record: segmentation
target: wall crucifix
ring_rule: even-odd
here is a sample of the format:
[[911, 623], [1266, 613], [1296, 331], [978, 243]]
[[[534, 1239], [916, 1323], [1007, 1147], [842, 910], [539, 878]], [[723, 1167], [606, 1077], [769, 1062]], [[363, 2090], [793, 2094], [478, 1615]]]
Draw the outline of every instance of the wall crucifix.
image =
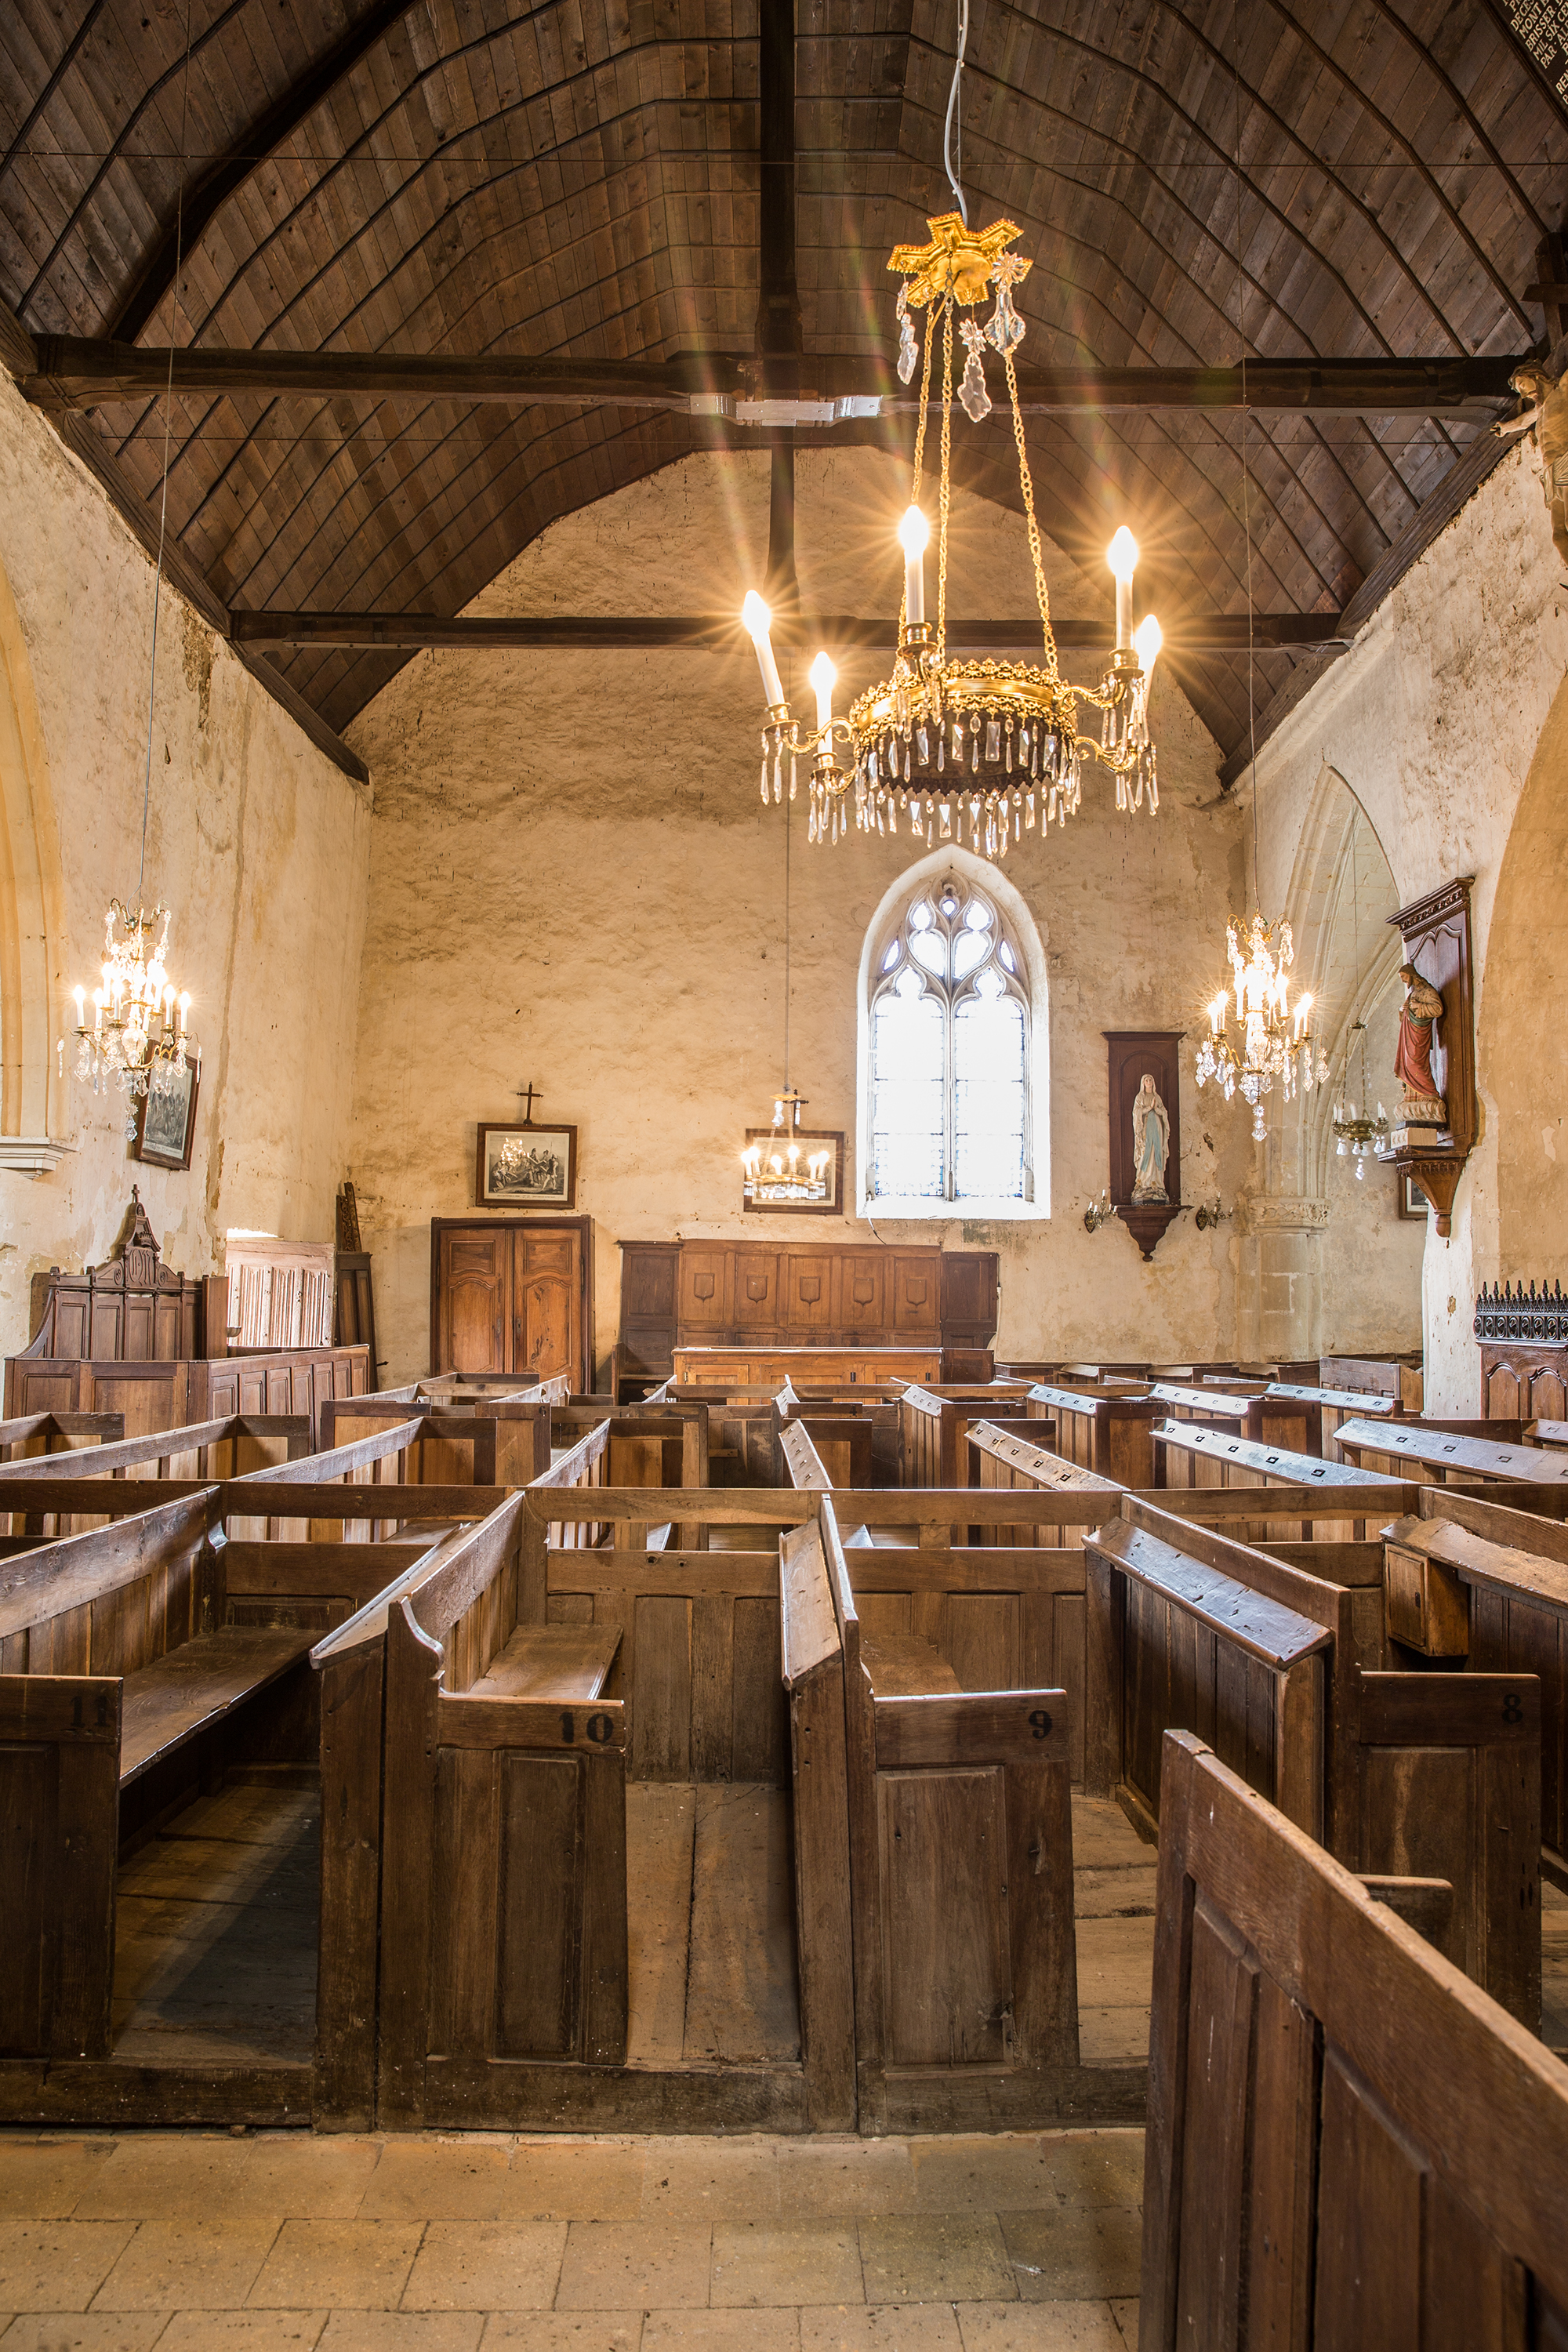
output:
[[542, 1091], [534, 1089], [531, 1083], [525, 1089], [514, 1089], [519, 1098], [524, 1102], [524, 1117], [522, 1124], [526, 1126], [532, 1126], [531, 1107], [534, 1099], [542, 1099]]

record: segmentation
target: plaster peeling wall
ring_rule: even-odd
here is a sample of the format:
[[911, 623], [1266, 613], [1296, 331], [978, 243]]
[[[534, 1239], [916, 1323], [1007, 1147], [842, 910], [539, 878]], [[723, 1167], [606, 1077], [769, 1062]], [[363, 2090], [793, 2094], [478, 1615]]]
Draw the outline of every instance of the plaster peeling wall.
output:
[[[77, 1146], [54, 1172], [35, 1181], [0, 1171], [0, 1352], [26, 1344], [31, 1274], [55, 1264], [74, 1269], [104, 1257], [118, 1235], [134, 1181], [169, 1264], [195, 1275], [220, 1265], [225, 1229], [243, 1225], [301, 1238], [331, 1238], [334, 1192], [344, 1170], [370, 836], [369, 795], [324, 758], [165, 583], [158, 636], [156, 716], [145, 898], [172, 905], [171, 966], [190, 992], [204, 1054], [194, 1158], [186, 1174], [138, 1164], [124, 1141], [125, 1100], [49, 1077], [48, 1129]], [[86, 475], [7, 383], [0, 387], [0, 650], [13, 693], [19, 679], [37, 716], [26, 779], [48, 835], [53, 931], [47, 1010], [31, 1007], [35, 1068], [40, 1034], [54, 1072], [54, 1042], [74, 1015], [69, 986], [95, 983], [108, 899], [134, 898], [138, 877], [153, 585], [153, 566]], [[0, 730], [0, 758], [19, 759], [16, 735]]]
[[[825, 1239], [823, 1219], [742, 1220], [737, 1177], [742, 1130], [764, 1117], [783, 1074], [784, 813], [758, 802], [756, 664], [743, 638], [731, 655], [421, 656], [369, 707], [353, 737], [376, 778], [370, 910], [361, 1006], [352, 1157], [390, 1378], [423, 1370], [428, 1356], [429, 1217], [471, 1209], [475, 1122], [519, 1117], [514, 1088], [542, 1087], [541, 1116], [579, 1126], [579, 1209], [595, 1219], [598, 1360], [616, 1336], [619, 1239], [731, 1234]], [[1107, 1181], [1105, 1029], [1196, 1027], [1215, 985], [1217, 942], [1241, 876], [1241, 820], [1215, 788], [1216, 751], [1167, 671], [1154, 686], [1163, 796], [1159, 817], [1117, 818], [1110, 782], [1093, 775], [1079, 815], [1043, 846], [1030, 835], [1005, 862], [1046, 941], [1050, 980], [1053, 1217], [1047, 1223], [878, 1225], [880, 1237], [997, 1247], [1002, 1258], [1001, 1349], [1021, 1356], [1060, 1349], [1173, 1358], [1228, 1353], [1236, 1342], [1238, 1239], [1178, 1220], [1147, 1267], [1120, 1225], [1087, 1236], [1080, 1211]], [[699, 457], [554, 526], [470, 608], [479, 613], [700, 610], [734, 605], [763, 572], [767, 502], [766, 458]], [[793, 1076], [808, 1097], [810, 1123], [847, 1132], [854, 1187], [856, 983], [864, 932], [885, 889], [916, 854], [909, 836], [807, 848], [803, 798], [795, 825]], [[899, 604], [896, 521], [908, 495], [903, 466], [874, 452], [805, 456], [799, 465], [797, 535], [805, 609], [887, 614]], [[1031, 611], [1033, 590], [1019, 522], [963, 494], [954, 498], [951, 609], [991, 614]], [[1246, 1118], [1183, 1084], [1184, 1197], [1237, 1196], [1256, 1175]], [[1104, 596], [1048, 549], [1053, 601], [1068, 612]], [[844, 669], [837, 707], [878, 675], [870, 655]], [[809, 655], [795, 655], [784, 682], [800, 700]]]
[[[1279, 904], [1324, 763], [1342, 774], [1369, 815], [1394, 872], [1400, 904], [1409, 904], [1450, 878], [1472, 873], [1480, 1139], [1462, 1178], [1447, 1242], [1429, 1229], [1423, 1265], [1427, 1409], [1455, 1414], [1479, 1411], [1479, 1360], [1470, 1324], [1480, 1282], [1562, 1270], [1568, 1208], [1568, 1158], [1554, 1125], [1568, 1068], [1563, 1029], [1563, 876], [1568, 868], [1568, 724], [1555, 708], [1568, 662], [1568, 600], [1531, 451], [1512, 451], [1386, 601], [1349, 653], [1329, 669], [1259, 756], [1264, 902]], [[1528, 823], [1513, 841], [1522, 803]]]

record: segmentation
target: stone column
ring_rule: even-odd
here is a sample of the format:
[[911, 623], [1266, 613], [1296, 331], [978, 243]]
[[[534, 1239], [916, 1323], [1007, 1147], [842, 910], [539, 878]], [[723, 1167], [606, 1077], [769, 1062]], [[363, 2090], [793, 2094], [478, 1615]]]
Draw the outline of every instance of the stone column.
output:
[[1247, 1360], [1289, 1360], [1313, 1356], [1320, 1349], [1321, 1247], [1330, 1212], [1325, 1199], [1294, 1195], [1262, 1195], [1246, 1204], [1241, 1244], [1237, 1324], [1239, 1354]]

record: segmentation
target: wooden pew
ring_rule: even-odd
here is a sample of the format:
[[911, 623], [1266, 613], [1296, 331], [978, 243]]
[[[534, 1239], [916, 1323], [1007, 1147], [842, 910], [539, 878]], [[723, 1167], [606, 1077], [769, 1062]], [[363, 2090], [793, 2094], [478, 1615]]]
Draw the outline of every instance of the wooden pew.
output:
[[1086, 1790], [1116, 1797], [1150, 1832], [1162, 1815], [1160, 1772], [1166, 1730], [1194, 1730], [1251, 1785], [1352, 1869], [1445, 1877], [1455, 1888], [1455, 1927], [1468, 1969], [1528, 2024], [1540, 2025], [1539, 1784], [1540, 1684], [1529, 1675], [1475, 1677], [1386, 1673], [1365, 1664], [1379, 1654], [1370, 1622], [1375, 1591], [1336, 1584], [1271, 1553], [1229, 1541], [1127, 1496], [1116, 1519], [1086, 1542], [1089, 1597]]
[[1542, 1815], [1544, 1873], [1568, 1892], [1568, 1529], [1562, 1522], [1500, 1505], [1487, 1492], [1468, 1495], [1447, 1487], [1426, 1487], [1419, 1492], [1420, 1517], [1403, 1517], [1386, 1528], [1388, 1628], [1391, 1640], [1413, 1654], [1463, 1661], [1470, 1671], [1538, 1675], [1542, 1692]]
[[1150, 1391], [1151, 1397], [1164, 1407], [1166, 1420], [1189, 1421], [1268, 1445], [1300, 1452], [1316, 1450], [1309, 1443], [1309, 1435], [1315, 1435], [1317, 1418], [1301, 1401], [1271, 1384], [1261, 1391], [1240, 1391], [1227, 1387], [1186, 1385], [1172, 1381], [1155, 1381]]
[[[199, 1486], [303, 1458], [310, 1452], [310, 1424], [308, 1416], [233, 1416], [170, 1431], [46, 1453], [0, 1466], [0, 1476], [11, 1488], [60, 1494], [68, 1479], [113, 1480], [167, 1491], [171, 1479]], [[9, 1552], [102, 1524], [114, 1514], [59, 1507], [3, 1512], [10, 1530], [1, 1549]], [[122, 1508], [132, 1512], [148, 1508], [160, 1496], [133, 1493], [122, 1499]]]
[[1057, 1422], [1054, 1450], [1064, 1458], [1121, 1486], [1139, 1490], [1156, 1485], [1151, 1431], [1164, 1416], [1164, 1410], [1142, 1386], [1136, 1393], [1109, 1393], [1042, 1384], [1028, 1391], [1028, 1417]]
[[451, 1548], [438, 1570], [391, 1604], [386, 1638], [386, 1820], [382, 1909], [381, 2120], [393, 2127], [516, 2123], [569, 2109], [584, 2070], [621, 2064], [626, 2037], [626, 1706], [605, 1690], [614, 1647], [584, 1628], [563, 1644], [563, 1629], [518, 1625], [521, 1538], [528, 1505], [518, 1494]]
[[784, 1534], [780, 1549], [782, 1673], [789, 1707], [796, 1930], [803, 2055], [809, 2127], [815, 2131], [852, 2131], [857, 2118], [853, 1944], [843, 1649], [820, 1527], [810, 1521]]
[[1033, 1417], [1032, 1442], [1045, 1447], [1053, 1442], [1055, 1427], [1028, 1413], [1027, 1391], [1014, 1382], [953, 1396], [912, 1384], [904, 1388], [897, 1401], [897, 1483], [903, 1486], [950, 1488], [973, 1483], [968, 1439], [973, 1426], [1011, 1420], [1020, 1426]]
[[1481, 1433], [1500, 1424], [1481, 1423], [1446, 1427], [1408, 1421], [1378, 1424], [1354, 1420], [1343, 1423], [1336, 1435], [1343, 1455], [1369, 1469], [1422, 1483], [1520, 1481], [1568, 1487], [1568, 1454], [1526, 1444], [1520, 1434], [1521, 1423], [1509, 1424], [1513, 1434], [1500, 1439]]
[[[989, 1491], [1030, 1491], [1083, 1497], [1084, 1517], [1078, 1520], [1043, 1521], [1033, 1529], [1029, 1540], [1045, 1546], [1080, 1545], [1085, 1532], [1114, 1507], [1114, 1499], [1122, 1490], [1116, 1483], [1060, 1456], [1013, 1428], [979, 1421], [971, 1425], [968, 1439], [972, 1468], [969, 1483]], [[1017, 1528], [1004, 1528], [983, 1524], [978, 1538], [984, 1543], [1019, 1541]]]
[[322, 1408], [322, 1451], [327, 1451], [357, 1438], [401, 1425], [411, 1418], [432, 1419], [437, 1428], [463, 1419], [481, 1420], [493, 1425], [487, 1458], [486, 1482], [522, 1486], [549, 1466], [552, 1426], [552, 1407], [531, 1390], [521, 1396], [500, 1397], [441, 1392], [438, 1384], [416, 1383], [407, 1390], [334, 1402]]
[[119, 1440], [124, 1436], [123, 1414], [41, 1412], [0, 1422], [0, 1464], [85, 1448]]
[[1568, 2070], [1194, 1737], [1171, 1734], [1164, 1765], [1143, 2220], [1140, 2342], [1143, 2352], [1205, 2347], [1332, 2352], [1344, 2346], [1409, 2347], [1435, 2352], [1568, 2344]]
[[[1283, 1488], [1309, 1490], [1318, 1500], [1313, 1512], [1324, 1534], [1364, 1541], [1368, 1529], [1366, 1515], [1352, 1508], [1360, 1496], [1371, 1511], [1377, 1507], [1362, 1489], [1385, 1488], [1391, 1473], [1363, 1469], [1349, 1462], [1331, 1462], [1185, 1423], [1161, 1422], [1152, 1432], [1158, 1486], [1173, 1493], [1208, 1486], [1231, 1489]], [[1302, 1533], [1302, 1524], [1281, 1499], [1279, 1508], [1252, 1519], [1244, 1540], [1289, 1539]], [[1347, 1507], [1343, 1517], [1328, 1523], [1321, 1507], [1321, 1496], [1343, 1495]]]
[[1299, 1449], [1331, 1460], [1340, 1460], [1335, 1440], [1341, 1423], [1353, 1418], [1380, 1418], [1397, 1415], [1401, 1410], [1398, 1397], [1373, 1391], [1350, 1391], [1327, 1388], [1312, 1383], [1289, 1383], [1283, 1381], [1270, 1383], [1267, 1395], [1303, 1407], [1306, 1416], [1306, 1434], [1299, 1443]]
[[1066, 1695], [1057, 1689], [963, 1692], [935, 1646], [916, 1634], [873, 1636], [865, 1631], [830, 1498], [816, 1507], [842, 1647], [846, 1708], [858, 2108], [861, 2132], [1041, 2125], [1064, 2114], [1135, 2112], [1141, 2068], [1104, 2069], [1097, 2097], [1079, 2062]]

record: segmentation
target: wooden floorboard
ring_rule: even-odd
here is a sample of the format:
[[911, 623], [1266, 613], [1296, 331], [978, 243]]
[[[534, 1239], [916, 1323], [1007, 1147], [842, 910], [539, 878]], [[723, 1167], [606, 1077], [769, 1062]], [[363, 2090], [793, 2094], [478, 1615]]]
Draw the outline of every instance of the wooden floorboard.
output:
[[1156, 1853], [1140, 1839], [1118, 1803], [1073, 1795], [1072, 1811], [1081, 2065], [1085, 2067], [1123, 2065], [1147, 2060], [1153, 1954]]
[[626, 1790], [628, 1983], [628, 2063], [653, 2067], [679, 2065], [683, 2052], [690, 1926], [692, 1864], [697, 1794], [689, 1783], [634, 1782]]
[[784, 2063], [801, 2059], [801, 2041], [790, 1851], [788, 1791], [762, 1782], [699, 1785], [692, 1885], [691, 1946], [683, 2054], [688, 2064]]
[[111, 2035], [115, 2061], [127, 2065], [236, 2066], [310, 2063], [314, 2051], [320, 1876], [320, 1799], [314, 1788], [245, 1781], [199, 1800], [132, 1855], [119, 1873]]

